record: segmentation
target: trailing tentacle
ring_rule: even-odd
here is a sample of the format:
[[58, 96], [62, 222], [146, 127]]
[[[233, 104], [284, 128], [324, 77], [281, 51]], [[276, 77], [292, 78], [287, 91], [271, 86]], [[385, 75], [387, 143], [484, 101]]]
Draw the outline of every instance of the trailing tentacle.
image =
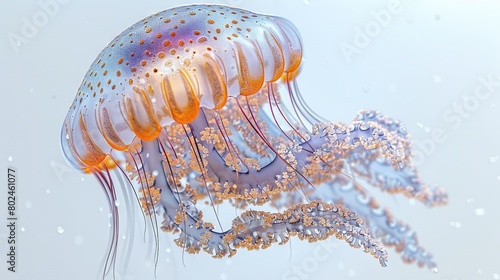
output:
[[400, 168], [392, 168], [391, 163], [382, 155], [376, 150], [372, 150], [360, 149], [352, 150], [349, 156], [349, 161], [351, 169], [355, 174], [365, 179], [372, 185], [378, 187], [383, 191], [391, 193], [402, 193], [408, 197], [417, 199], [427, 206], [433, 206], [447, 204], [447, 194], [442, 188], [430, 186], [423, 183], [416, 169], [411, 166], [410, 158], [411, 156], [411, 139], [403, 125], [398, 121], [382, 115], [377, 111], [361, 111], [355, 119], [368, 122], [375, 122], [379, 125], [387, 130], [393, 137], [393, 139], [397, 139], [408, 156], [404, 167]]
[[[198, 139], [206, 154], [205, 159], [207, 172], [211, 178], [213, 187], [217, 196], [221, 198], [232, 198], [243, 199], [254, 203], [261, 204], [269, 200], [269, 197], [282, 191], [292, 191], [296, 189], [289, 186], [301, 187], [307, 184], [306, 180], [313, 180], [315, 184], [327, 181], [330, 173], [339, 173], [337, 168], [353, 149], [375, 149], [395, 165], [400, 165], [404, 156], [392, 144], [387, 136], [388, 132], [374, 122], [357, 121], [348, 126], [341, 123], [322, 123], [314, 126], [312, 134], [305, 134], [306, 142], [301, 143], [281, 140], [274, 142], [272, 149], [278, 153], [273, 157], [269, 156], [265, 157], [266, 163], [260, 163], [258, 157], [246, 162], [255, 163], [256, 168], [248, 168], [241, 170], [238, 165], [229, 163], [223, 152], [229, 149], [216, 146], [221, 145], [219, 133], [223, 133], [210, 126], [211, 118], [209, 113], [199, 114], [197, 119], [191, 123], [193, 136]], [[237, 139], [232, 143], [240, 150], [246, 150], [246, 145]], [[244, 153], [245, 158], [249, 160], [248, 153]]]
[[[166, 231], [180, 231], [180, 236], [175, 242], [189, 253], [196, 253], [202, 249], [216, 257], [231, 256], [236, 252], [236, 248], [245, 248], [250, 249], [265, 248], [274, 243], [284, 244], [290, 236], [296, 235], [311, 242], [321, 240], [333, 235], [338, 238], [346, 240], [351, 246], [362, 247], [377, 258], [385, 266], [387, 255], [381, 244], [370, 236], [366, 227], [362, 226], [362, 220], [351, 211], [344, 207], [326, 203], [314, 202], [294, 206], [282, 213], [269, 213], [258, 211], [247, 211], [233, 220], [231, 229], [223, 232], [217, 232], [211, 223], [203, 222], [201, 212], [193, 208], [187, 210], [185, 206], [194, 207], [193, 201], [189, 199], [190, 195], [182, 194], [187, 190], [177, 188], [167, 182], [167, 174], [160, 174], [154, 178], [153, 187], [160, 189], [161, 197], [157, 204], [163, 208], [165, 220], [162, 225], [162, 229]], [[158, 141], [142, 142], [140, 154], [143, 159], [144, 164], [141, 168], [147, 173], [153, 172], [151, 168], [168, 161], [159, 150]], [[178, 199], [182, 197], [182, 202]]]

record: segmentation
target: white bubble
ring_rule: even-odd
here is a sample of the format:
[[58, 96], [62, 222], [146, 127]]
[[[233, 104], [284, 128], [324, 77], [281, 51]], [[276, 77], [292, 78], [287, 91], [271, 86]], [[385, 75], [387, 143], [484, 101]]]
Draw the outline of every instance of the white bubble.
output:
[[83, 183], [85, 179], [83, 178], [85, 177], [81, 177], [81, 180]]
[[171, 253], [171, 248], [167, 247], [166, 250], [167, 253]]
[[26, 201], [25, 203], [25, 207], [29, 209], [32, 207], [32, 202], [30, 201]]
[[117, 208], [120, 204], [118, 200], [115, 200], [115, 205]]
[[104, 208], [103, 210], [103, 207], [99, 207], [99, 212], [103, 212]]
[[469, 198], [465, 201], [470, 204], [473, 203], [474, 203], [474, 199], [473, 198]]
[[304, 4], [306, 5], [310, 5], [310, 1], [308, 0], [304, 0]]
[[440, 83], [442, 80], [440, 76], [436, 75], [435, 74], [432, 78], [433, 82], [436, 83]]
[[30, 88], [30, 92], [33, 93], [34, 92], [34, 88]]
[[126, 235], [123, 235], [122, 238], [124, 240], [127, 238]]
[[9, 156], [8, 159], [8, 161], [12, 162], [13, 161], [13, 157], [11, 156]]
[[151, 98], [151, 102], [154, 103], [156, 102], [156, 98]]
[[21, 232], [25, 232], [25, 227], [21, 227]]
[[50, 194], [51, 190], [50, 192], [50, 189], [46, 189], [46, 194]]
[[159, 174], [157, 170], [153, 170], [152, 173], [153, 176], [158, 176], [158, 174]]
[[457, 228], [461, 228], [462, 226], [460, 222], [450, 221], [450, 223], [449, 223], [451, 227]]
[[491, 163], [495, 163], [499, 160], [499, 156], [497, 155], [495, 156], [491, 156], [490, 155], [489, 160]]
[[475, 215], [480, 216], [484, 216], [486, 214], [486, 210], [483, 208], [478, 208], [474, 210], [475, 214]]
[[414, 19], [414, 14], [412, 13], [407, 15], [406, 14], [406, 18], [405, 16], [407, 23], [411, 23], [409, 24], [413, 23]]
[[500, 279], [500, 274], [494, 273], [492, 276], [493, 279]]
[[388, 89], [391, 93], [396, 92], [397, 89], [397, 85], [393, 84], [390, 84]]
[[61, 234], [64, 233], [64, 229], [60, 226], [57, 228], [57, 232]]
[[364, 83], [362, 86], [362, 91], [365, 93], [369, 92], [370, 89], [368, 84]]
[[418, 121], [416, 125], [421, 128], [425, 127], [424, 126], [422, 123], [419, 122]]
[[76, 235], [74, 239], [75, 244], [78, 245], [82, 245], [84, 241], [84, 238], [80, 235]]

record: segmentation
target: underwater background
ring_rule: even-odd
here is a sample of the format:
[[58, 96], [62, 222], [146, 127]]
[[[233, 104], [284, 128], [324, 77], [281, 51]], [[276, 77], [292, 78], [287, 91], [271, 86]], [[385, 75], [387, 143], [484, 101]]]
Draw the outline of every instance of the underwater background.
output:
[[[496, 240], [500, 234], [500, 77], [500, 34], [499, 3], [495, 1], [453, 1], [393, 0], [375, 1], [277, 0], [267, 1], [229, 0], [212, 3], [236, 6], [259, 13], [281, 16], [293, 22], [301, 34], [305, 52], [298, 81], [302, 94], [312, 109], [328, 120], [348, 122], [362, 109], [375, 109], [404, 123], [414, 139], [415, 162], [425, 183], [442, 186], [448, 193], [448, 205], [430, 209], [401, 195], [392, 196], [370, 188], [370, 192], [399, 219], [403, 220], [417, 232], [419, 243], [433, 255], [439, 269], [437, 273], [403, 262], [393, 248], [388, 248], [389, 258], [388, 267], [382, 268], [374, 258], [333, 238], [312, 244], [295, 238], [288, 244], [257, 251], [240, 250], [233, 258], [213, 259], [207, 254], [185, 255], [172, 241], [176, 237], [169, 233], [160, 233], [160, 255], [156, 269], [157, 279], [325, 279], [500, 279], [500, 243]], [[92, 176], [80, 173], [67, 166], [61, 152], [59, 138], [62, 121], [87, 69], [98, 54], [113, 38], [129, 26], [155, 12], [194, 2], [184, 1], [121, 1], [32, 0], [2, 3], [0, 33], [1, 96], [0, 109], [0, 279], [98, 279], [108, 239], [110, 218], [102, 191]], [[150, 233], [143, 238], [144, 226], [141, 216], [136, 214], [135, 247], [123, 276], [116, 279], [155, 279]], [[15, 167], [17, 175], [16, 204], [16, 273], [8, 271], [9, 232], [7, 216], [7, 167]], [[236, 215], [230, 208], [226, 218], [230, 220]]]

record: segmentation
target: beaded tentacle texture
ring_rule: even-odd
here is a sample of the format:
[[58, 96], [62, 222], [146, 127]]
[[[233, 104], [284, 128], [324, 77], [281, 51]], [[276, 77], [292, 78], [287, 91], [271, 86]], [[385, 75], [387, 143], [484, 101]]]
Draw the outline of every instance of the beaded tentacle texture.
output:
[[[402, 124], [375, 111], [361, 111], [350, 124], [327, 121], [316, 115], [306, 104], [298, 89], [296, 78], [302, 57], [302, 44], [296, 28], [286, 19], [258, 14], [231, 7], [203, 5], [194, 5], [174, 8], [155, 14], [136, 23], [115, 38], [98, 56], [87, 73], [64, 121], [61, 136], [63, 151], [69, 163], [76, 168], [94, 174], [105, 191], [113, 217], [111, 239], [107, 256], [105, 274], [115, 263], [118, 238], [118, 210], [114, 202], [118, 195], [109, 169], [119, 170], [134, 188], [123, 188], [135, 192], [145, 214], [162, 230], [179, 234], [176, 243], [190, 253], [206, 252], [217, 258], [234, 255], [239, 248], [255, 249], [266, 248], [274, 243], [284, 244], [293, 236], [313, 242], [334, 236], [354, 247], [361, 247], [386, 266], [387, 253], [382, 245], [395, 247], [405, 261], [416, 262], [421, 266], [436, 267], [433, 259], [418, 243], [415, 235], [406, 224], [393, 218], [389, 211], [381, 207], [359, 182], [374, 186], [387, 193], [400, 193], [430, 206], [446, 203], [447, 196], [441, 189], [425, 185], [411, 165], [411, 140]], [[212, 223], [204, 220], [198, 205], [208, 202], [218, 218], [222, 216], [214, 205], [225, 203], [233, 205], [240, 213], [225, 230], [219, 221]], [[249, 210], [267, 204], [267, 210]], [[157, 225], [156, 216], [163, 220]]]

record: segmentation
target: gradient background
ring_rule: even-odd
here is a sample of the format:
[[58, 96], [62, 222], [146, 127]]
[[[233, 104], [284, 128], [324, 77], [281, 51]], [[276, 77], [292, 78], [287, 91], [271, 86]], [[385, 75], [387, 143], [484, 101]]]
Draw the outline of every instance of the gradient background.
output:
[[[500, 279], [500, 144], [500, 87], [496, 85], [490, 89], [490, 96], [474, 104], [470, 103], [481, 77], [490, 77], [494, 81], [500, 81], [500, 3], [496, 1], [448, 1], [400, 0], [400, 9], [369, 43], [347, 59], [341, 48], [342, 43], [354, 45], [355, 28], [363, 29], [373, 23], [373, 13], [385, 9], [390, 1], [271, 0], [264, 1], [227, 0], [218, 3], [234, 5], [261, 13], [275, 14], [290, 19], [302, 34], [305, 51], [299, 85], [310, 106], [323, 116], [334, 121], [349, 121], [359, 109], [377, 109], [404, 122], [417, 144], [428, 143], [434, 131], [440, 129], [446, 138], [421, 154], [418, 164], [422, 176], [427, 182], [445, 187], [450, 195], [447, 207], [428, 209], [403, 197], [375, 193], [382, 203], [391, 209], [396, 217], [405, 221], [417, 231], [420, 243], [433, 254], [439, 265], [438, 273], [404, 264], [393, 250], [389, 248], [389, 267], [381, 268], [376, 260], [358, 250], [349, 248], [345, 242], [333, 240], [311, 244], [294, 239], [290, 245], [272, 247], [264, 251], [240, 251], [232, 259], [214, 260], [206, 254], [185, 255], [174, 245], [170, 234], [161, 234], [161, 253], [157, 270], [158, 279], [470, 279]], [[96, 279], [108, 238], [108, 213], [104, 195], [93, 177], [76, 172], [66, 166], [59, 147], [60, 126], [79, 85], [90, 64], [105, 45], [125, 28], [152, 13], [190, 2], [184, 1], [60, 1], [59, 10], [25, 42], [18, 46], [9, 41], [9, 33], [21, 34], [25, 18], [30, 20], [44, 11], [37, 1], [3, 1], [0, 16], [0, 63], [1, 67], [0, 140], [0, 279]], [[18, 221], [18, 273], [7, 273], [5, 260], [6, 248], [6, 166], [15, 166], [18, 171], [17, 209]], [[140, 217], [136, 221], [136, 243], [125, 279], [154, 279], [148, 245], [142, 238], [143, 223]], [[460, 122], [451, 122], [442, 116], [455, 105], [466, 103], [471, 106]], [[323, 261], [314, 256], [326, 244], [333, 244], [336, 250]], [[300, 267], [306, 274], [293, 276], [292, 267]]]

